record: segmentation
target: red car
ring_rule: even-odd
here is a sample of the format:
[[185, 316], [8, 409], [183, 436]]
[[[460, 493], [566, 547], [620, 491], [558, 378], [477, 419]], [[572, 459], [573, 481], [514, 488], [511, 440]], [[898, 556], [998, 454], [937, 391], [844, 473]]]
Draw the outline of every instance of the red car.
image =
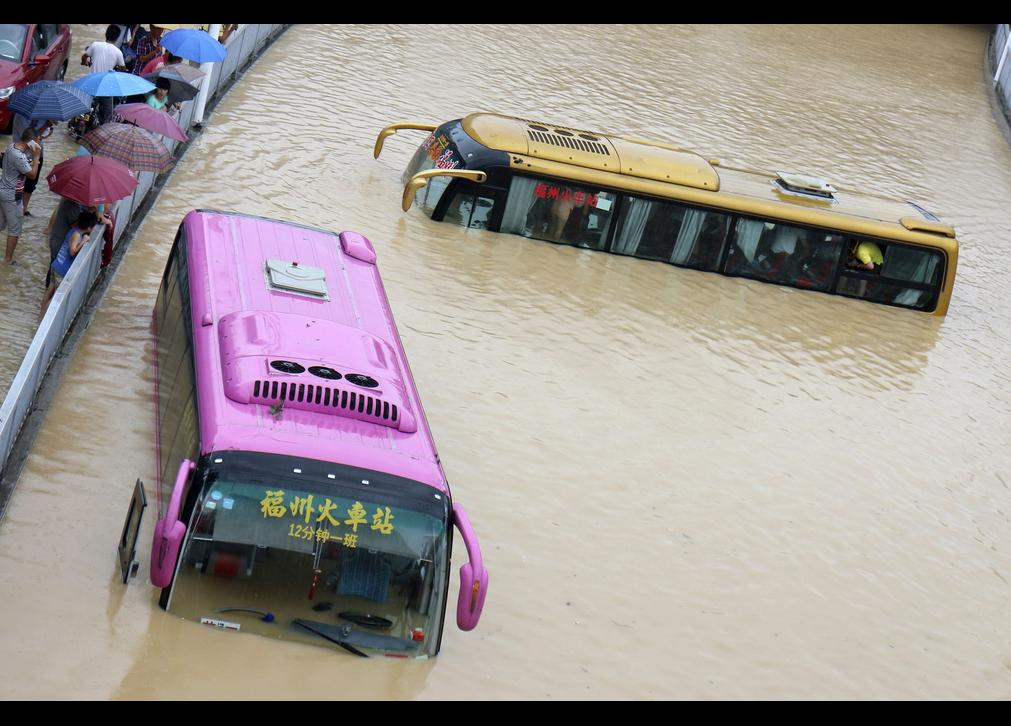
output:
[[16, 91], [34, 82], [46, 79], [62, 81], [67, 70], [71, 48], [72, 32], [68, 24], [0, 24], [0, 132], [10, 133], [13, 116], [7, 107], [7, 99]]

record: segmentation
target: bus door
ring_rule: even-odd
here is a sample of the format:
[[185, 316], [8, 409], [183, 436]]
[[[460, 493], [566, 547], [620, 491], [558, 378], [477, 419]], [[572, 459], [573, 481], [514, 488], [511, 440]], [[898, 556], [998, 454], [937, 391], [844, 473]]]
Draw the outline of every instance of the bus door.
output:
[[442, 201], [442, 207], [432, 219], [448, 222], [469, 228], [498, 231], [500, 226], [508, 189], [504, 186], [498, 186], [492, 183], [477, 183], [464, 179], [457, 179], [453, 183]]

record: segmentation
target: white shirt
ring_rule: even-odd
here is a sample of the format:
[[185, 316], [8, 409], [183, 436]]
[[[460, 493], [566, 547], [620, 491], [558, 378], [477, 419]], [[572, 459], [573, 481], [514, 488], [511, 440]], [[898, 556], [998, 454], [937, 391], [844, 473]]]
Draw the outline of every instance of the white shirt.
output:
[[116, 65], [125, 66], [125, 60], [120, 49], [114, 45], [103, 41], [96, 41], [90, 45], [85, 49], [85, 53], [92, 58], [91, 73], [102, 72], [114, 69]]

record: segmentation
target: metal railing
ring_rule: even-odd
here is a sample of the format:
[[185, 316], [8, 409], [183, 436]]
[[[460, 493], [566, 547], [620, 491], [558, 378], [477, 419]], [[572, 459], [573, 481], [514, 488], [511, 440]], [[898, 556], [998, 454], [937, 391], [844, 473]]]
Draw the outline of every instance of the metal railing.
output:
[[990, 58], [991, 66], [994, 70], [994, 80], [995, 88], [1005, 114], [1011, 114], [1011, 42], [1011, 24], [997, 24], [990, 46]]
[[[97, 225], [92, 234], [93, 242], [85, 246], [75, 259], [68, 273], [60, 284], [0, 407], [0, 478], [4, 474], [11, 451], [26, 419], [32, 410], [34, 401], [51, 364], [101, 273], [101, 259], [103, 227]], [[286, 28], [286, 24], [243, 25], [226, 40], [227, 56], [223, 62], [214, 64], [212, 72], [205, 82], [209, 83], [208, 101], [213, 101], [225, 92], [240, 71], [245, 69], [255, 55], [273, 41]], [[139, 172], [137, 187], [133, 194], [115, 205], [114, 245], [118, 246], [125, 230], [139, 210], [155, 183], [157, 176], [154, 172]], [[191, 128], [195, 102], [189, 101], [174, 115], [184, 129]], [[169, 150], [174, 153], [181, 142], [165, 138]]]

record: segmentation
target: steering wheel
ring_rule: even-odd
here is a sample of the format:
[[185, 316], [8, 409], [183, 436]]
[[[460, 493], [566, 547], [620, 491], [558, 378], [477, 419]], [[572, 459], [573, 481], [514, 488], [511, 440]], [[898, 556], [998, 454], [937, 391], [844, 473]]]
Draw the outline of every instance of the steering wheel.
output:
[[380, 616], [364, 613], [359, 613], [348, 611], [343, 611], [338, 614], [340, 618], [369, 629], [382, 630], [391, 628], [394, 623], [390, 619]]
[[[16, 44], [8, 39], [0, 39], [0, 55], [2, 55], [13, 58], [20, 58], [20, 50]], [[11, 50], [9, 53], [5, 51], [5, 46], [9, 46]]]

